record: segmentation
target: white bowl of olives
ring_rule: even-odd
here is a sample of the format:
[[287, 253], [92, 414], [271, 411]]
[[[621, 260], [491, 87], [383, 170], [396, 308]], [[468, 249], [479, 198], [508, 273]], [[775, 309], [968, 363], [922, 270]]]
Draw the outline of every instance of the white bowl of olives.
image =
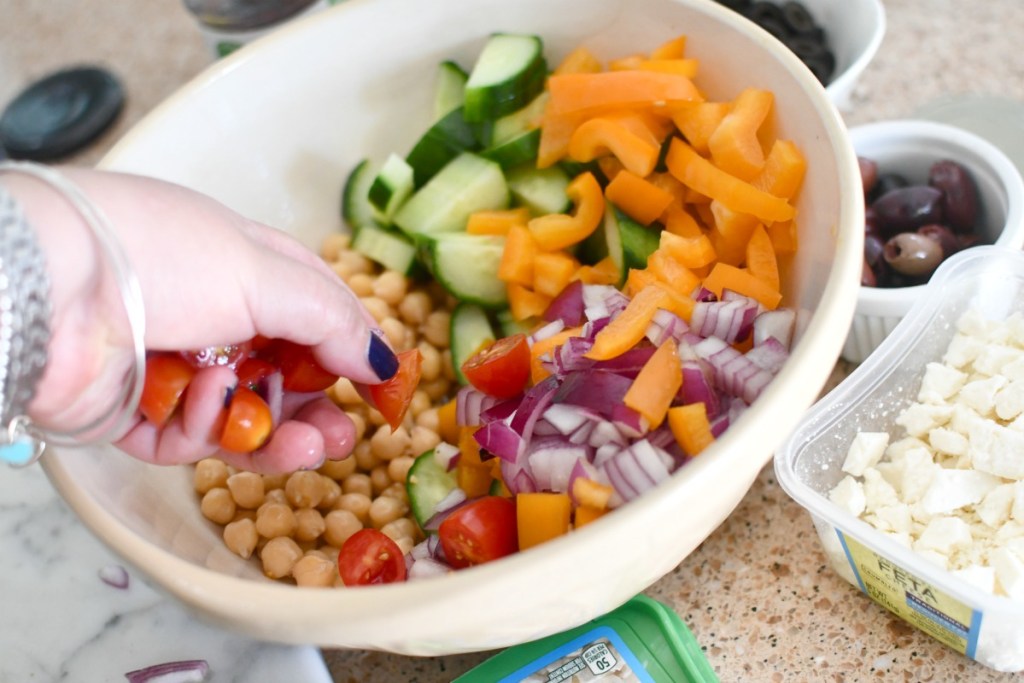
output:
[[948, 256], [973, 246], [991, 244], [1017, 248], [1024, 246], [1024, 182], [1014, 164], [997, 147], [974, 134], [954, 126], [922, 120], [895, 120], [868, 124], [852, 128], [850, 134], [861, 164], [865, 198], [865, 260], [856, 313], [841, 356], [848, 361], [860, 363], [879, 345], [921, 295], [932, 273]]

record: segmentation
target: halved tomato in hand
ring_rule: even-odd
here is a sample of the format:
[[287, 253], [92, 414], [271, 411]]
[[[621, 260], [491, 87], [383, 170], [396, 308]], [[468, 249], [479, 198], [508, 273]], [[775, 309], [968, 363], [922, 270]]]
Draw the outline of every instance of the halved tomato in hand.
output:
[[159, 427], [163, 426], [170, 418], [178, 405], [185, 390], [196, 372], [195, 368], [181, 356], [172, 353], [151, 355], [147, 358], [144, 385], [140, 400], [139, 409], [142, 415], [149, 421]]
[[256, 390], [260, 383], [268, 377], [278, 371], [276, 367], [265, 360], [255, 357], [251, 357], [244, 360], [238, 367], [236, 371], [239, 380], [239, 384], [250, 389]]
[[473, 387], [491, 396], [502, 399], [511, 398], [522, 392], [530, 376], [530, 349], [525, 335], [520, 333], [496, 341], [467, 359], [460, 368]]
[[373, 405], [383, 416], [394, 431], [403, 421], [421, 376], [422, 353], [417, 349], [396, 353], [400, 366], [394, 376], [382, 383], [368, 386], [369, 397]]
[[224, 366], [235, 369], [248, 357], [252, 349], [251, 341], [241, 343], [207, 347], [200, 349], [181, 352], [182, 357], [198, 369], [216, 366]]
[[322, 391], [332, 386], [338, 380], [339, 376], [325, 370], [315, 359], [311, 347], [276, 338], [260, 351], [260, 356], [279, 367], [283, 374], [283, 385], [286, 390], [304, 393]]
[[273, 427], [270, 408], [260, 396], [250, 389], [240, 385], [235, 390], [230, 401], [219, 441], [220, 447], [225, 450], [237, 453], [249, 453], [257, 449], [267, 440]]
[[358, 586], [390, 583], [404, 580], [406, 576], [406, 568], [404, 556], [398, 545], [388, 536], [375, 528], [365, 528], [356, 532], [343, 543], [338, 556], [338, 565], [340, 577], [346, 586]]
[[448, 562], [455, 568], [464, 568], [495, 560], [518, 551], [518, 539], [515, 503], [511, 499], [497, 496], [485, 496], [455, 509], [439, 526], [439, 539]]

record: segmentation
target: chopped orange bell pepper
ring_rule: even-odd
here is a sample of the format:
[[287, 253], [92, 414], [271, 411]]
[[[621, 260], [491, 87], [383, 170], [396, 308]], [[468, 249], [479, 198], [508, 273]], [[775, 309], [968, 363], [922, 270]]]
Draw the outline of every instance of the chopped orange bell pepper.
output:
[[657, 309], [665, 307], [669, 299], [668, 292], [654, 285], [643, 288], [632, 297], [625, 309], [612, 319], [610, 323], [597, 333], [593, 346], [584, 356], [596, 360], [605, 360], [616, 357], [637, 344], [643, 337]]
[[585, 172], [576, 177], [568, 186], [566, 192], [575, 205], [574, 215], [560, 214], [551, 214], [532, 219], [528, 224], [528, 228], [539, 248], [545, 251], [552, 251], [565, 248], [580, 242], [594, 232], [601, 221], [604, 213], [605, 201], [600, 185], [591, 173]]
[[522, 321], [541, 316], [545, 312], [552, 301], [552, 297], [540, 294], [523, 285], [516, 283], [508, 283], [507, 292], [510, 312], [515, 320]]
[[690, 79], [683, 76], [643, 70], [620, 70], [583, 74], [564, 74], [552, 75], [548, 80], [548, 88], [551, 94], [552, 112], [565, 114], [577, 112], [598, 113], [618, 109], [659, 106], [665, 107], [682, 102], [704, 100], [699, 91]]
[[731, 109], [731, 103], [725, 102], [693, 102], [674, 106], [672, 119], [676, 126], [692, 147], [701, 154], [708, 154], [708, 142], [711, 136]]
[[770, 91], [752, 88], [747, 88], [736, 97], [731, 108], [707, 141], [711, 157], [719, 168], [743, 180], [750, 181], [761, 171], [765, 162], [765, 155], [758, 136], [758, 132], [771, 110], [774, 98]]
[[629, 170], [640, 176], [645, 176], [652, 172], [657, 162], [659, 154], [659, 146], [647, 136], [639, 135], [620, 121], [604, 118], [592, 118], [581, 124], [573, 133], [569, 143], [568, 156], [574, 160], [584, 162], [593, 160], [605, 155], [612, 154]]
[[531, 347], [531, 379], [534, 384], [541, 382], [551, 374], [541, 364], [543, 357], [571, 337], [580, 335], [582, 327], [566, 328], [558, 333], [547, 338], [536, 341]]
[[642, 269], [630, 269], [627, 275], [625, 285], [623, 289], [624, 293], [628, 296], [633, 297], [643, 289], [650, 286], [659, 281], [659, 278], [656, 272], [649, 268]]
[[677, 138], [672, 140], [666, 159], [666, 164], [670, 172], [685, 184], [738, 212], [751, 214], [766, 222], [790, 220], [795, 214], [794, 208], [785, 200], [758, 189], [750, 184], [718, 168], [708, 160], [702, 157], [691, 147]]
[[777, 255], [792, 254], [796, 252], [798, 244], [798, 236], [796, 226], [793, 221], [784, 221], [770, 224], [766, 226], [766, 230], [772, 242], [775, 251]]
[[679, 445], [689, 456], [696, 456], [714, 441], [714, 437], [707, 416], [705, 403], [700, 402], [673, 407], [668, 410], [668, 418], [669, 426]]
[[574, 528], [578, 529], [594, 521], [604, 515], [608, 511], [605, 509], [600, 509], [581, 505], [576, 508], [574, 514]]
[[618, 285], [620, 276], [618, 268], [610, 257], [606, 257], [594, 265], [584, 265], [579, 268], [573, 278], [578, 279], [585, 284], [597, 284]]
[[680, 204], [673, 204], [667, 207], [663, 217], [664, 226], [666, 231], [683, 237], [692, 238], [703, 236], [704, 232], [700, 226], [690, 213]]
[[585, 47], [579, 46], [572, 50], [559, 64], [552, 73], [558, 75], [574, 73], [596, 73], [602, 71], [602, 65], [599, 59]]
[[579, 267], [579, 263], [568, 254], [562, 251], [555, 252], [540, 252], [536, 254], [534, 262], [534, 275], [533, 288], [536, 293], [553, 298], [559, 294], [569, 283]]
[[683, 381], [680, 359], [677, 352], [677, 346], [671, 338], [658, 347], [654, 354], [647, 361], [625, 394], [623, 401], [625, 405], [636, 411], [648, 421], [652, 429], [660, 426]]
[[681, 265], [687, 268], [697, 268], [708, 265], [714, 262], [716, 258], [716, 253], [708, 237], [702, 234], [692, 237], [683, 236], [667, 231], [663, 231], [660, 236], [659, 251], [664, 251]]
[[509, 229], [497, 274], [498, 278], [504, 282], [525, 285], [532, 285], [534, 278], [534, 260], [538, 250], [536, 242], [532, 234], [525, 225], [512, 225]]
[[791, 199], [796, 195], [802, 183], [806, 170], [806, 161], [799, 149], [792, 141], [784, 140], [776, 140], [765, 160], [763, 168], [752, 184], [757, 188], [782, 198]]
[[600, 483], [586, 477], [578, 477], [573, 482], [571, 494], [579, 506], [583, 506], [598, 510], [607, 508], [614, 490], [610, 485]]
[[456, 417], [457, 413], [456, 399], [453, 398], [438, 408], [438, 433], [442, 440], [450, 444], [454, 445], [458, 443], [460, 435], [459, 428]]
[[659, 218], [673, 200], [672, 194], [651, 182], [625, 169], [614, 177], [605, 190], [605, 195], [608, 200], [631, 218], [644, 225], [649, 225]]
[[651, 59], [680, 59], [684, 57], [687, 40], [686, 35], [682, 35], [665, 42], [656, 47], [650, 54]]
[[530, 218], [529, 210], [524, 206], [510, 209], [498, 210], [485, 210], [475, 212], [469, 216], [466, 226], [466, 232], [470, 234], [487, 235], [507, 235], [512, 226], [525, 226]]
[[763, 226], [758, 225], [753, 232], [747, 244], [746, 251], [746, 267], [753, 276], [771, 287], [778, 292], [780, 288], [780, 279], [777, 258], [771, 240]]
[[567, 493], [537, 492], [539, 493], [521, 493], [516, 496], [516, 507], [519, 550], [525, 550], [568, 533], [570, 528], [571, 502]]
[[774, 310], [778, 305], [781, 299], [781, 294], [769, 284], [761, 280], [748, 271], [719, 261], [704, 280], [703, 286], [714, 293], [720, 299], [723, 291], [727, 289], [755, 299], [769, 310]]
[[678, 293], [689, 295], [700, 283], [700, 279], [674, 256], [669, 250], [659, 248], [649, 256], [647, 270], [651, 272], [662, 282]]
[[549, 100], [546, 106], [542, 119], [540, 137], [537, 156], [537, 167], [543, 169], [554, 165], [568, 154], [569, 144], [573, 134], [576, 129], [585, 118], [577, 114], [559, 114], [552, 111], [552, 106]]

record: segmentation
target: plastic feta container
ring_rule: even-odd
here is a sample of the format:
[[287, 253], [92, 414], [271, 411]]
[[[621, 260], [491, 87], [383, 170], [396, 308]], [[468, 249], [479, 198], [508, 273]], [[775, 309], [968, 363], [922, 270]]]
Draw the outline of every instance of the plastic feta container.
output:
[[828, 493], [846, 475], [841, 469], [855, 435], [864, 432], [886, 432], [895, 440], [905, 433], [894, 421], [904, 408], [915, 402], [927, 364], [941, 359], [955, 333], [957, 321], [970, 310], [989, 320], [1000, 321], [1015, 313], [1024, 313], [1024, 251], [986, 245], [961, 252], [940, 266], [921, 297], [886, 339], [848, 378], [819, 401], [775, 455], [775, 471], [782, 488], [809, 512], [832, 567], [842, 577], [884, 607], [951, 648], [999, 671], [1024, 671], [1024, 602], [989, 593], [954, 576], [829, 500]]

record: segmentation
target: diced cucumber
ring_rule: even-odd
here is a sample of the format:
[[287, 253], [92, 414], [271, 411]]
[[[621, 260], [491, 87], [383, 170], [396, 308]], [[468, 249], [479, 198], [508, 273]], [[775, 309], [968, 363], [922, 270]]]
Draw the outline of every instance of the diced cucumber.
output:
[[516, 320], [509, 309], [504, 309], [497, 312], [495, 316], [502, 336], [507, 337], [520, 333], [527, 334], [531, 333], [531, 326], [521, 321]]
[[516, 138], [529, 131], [539, 129], [546, 105], [549, 99], [548, 91], [544, 91], [523, 108], [496, 120], [493, 125], [489, 142], [489, 146], [496, 146]]
[[414, 188], [421, 188], [438, 172], [460, 154], [466, 151], [477, 151], [480, 146], [476, 129], [465, 121], [462, 108], [458, 108], [451, 111], [436, 122], [419, 139], [405, 159], [414, 171]]
[[463, 106], [465, 85], [469, 75], [456, 63], [452, 61], [444, 61], [439, 65], [436, 79], [434, 97], [434, 121], [439, 120], [455, 109]]
[[418, 265], [416, 248], [411, 239], [403, 233], [398, 231], [385, 229], [373, 224], [364, 224], [354, 238], [352, 242], [353, 249], [388, 269], [407, 275], [415, 274]]
[[532, 164], [524, 164], [508, 171], [506, 175], [508, 186], [516, 203], [527, 207], [533, 215], [537, 216], [555, 213], [566, 213], [571, 207], [571, 202], [566, 193], [570, 180], [569, 176], [562, 168], [555, 166], [539, 169]]
[[516, 167], [535, 160], [539, 149], [540, 139], [540, 129], [534, 129], [525, 132], [505, 142], [500, 143], [481, 152], [481, 156], [496, 162], [504, 169]]
[[401, 157], [392, 153], [387, 159], [371, 184], [367, 195], [370, 203], [376, 211], [377, 218], [386, 224], [397, 209], [413, 191], [413, 168]]
[[466, 302], [459, 302], [453, 311], [451, 317], [450, 340], [453, 364], [457, 381], [464, 386], [468, 382], [461, 370], [463, 363], [484, 346], [494, 342], [497, 337], [485, 310], [478, 305]]
[[431, 235], [444, 232], [463, 231], [470, 214], [476, 211], [508, 208], [509, 193], [502, 170], [498, 164], [471, 153], [462, 153], [446, 165], [425, 185], [413, 194], [399, 209], [393, 217], [393, 222], [409, 235]]
[[646, 227], [634, 221], [609, 202], [606, 207], [602, 229], [597, 234], [603, 235], [606, 252], [616, 266], [620, 274], [619, 283], [623, 283], [631, 268], [641, 269], [646, 267], [648, 258], [659, 246], [660, 231]]
[[476, 122], [497, 118], [513, 112], [525, 106], [543, 90], [547, 72], [541, 39], [537, 36], [497, 33], [488, 39], [471, 72], [465, 87], [465, 116], [467, 121]]
[[497, 236], [471, 235], [464, 233], [443, 233], [431, 237], [426, 242], [427, 262], [434, 279], [458, 300], [472, 302], [491, 309], [498, 309], [507, 305], [506, 284], [498, 278], [497, 274], [505, 244], [505, 238]]
[[435, 458], [434, 450], [432, 449], [416, 457], [407, 474], [406, 488], [412, 513], [422, 528], [433, 515], [437, 505], [457, 487], [457, 481], [453, 473], [446, 470]]
[[368, 159], [364, 159], [357, 164], [349, 174], [344, 185], [342, 196], [341, 209], [342, 216], [352, 233], [357, 233], [362, 225], [376, 223], [376, 216], [374, 210], [368, 199], [369, 189], [375, 178], [375, 173]]

